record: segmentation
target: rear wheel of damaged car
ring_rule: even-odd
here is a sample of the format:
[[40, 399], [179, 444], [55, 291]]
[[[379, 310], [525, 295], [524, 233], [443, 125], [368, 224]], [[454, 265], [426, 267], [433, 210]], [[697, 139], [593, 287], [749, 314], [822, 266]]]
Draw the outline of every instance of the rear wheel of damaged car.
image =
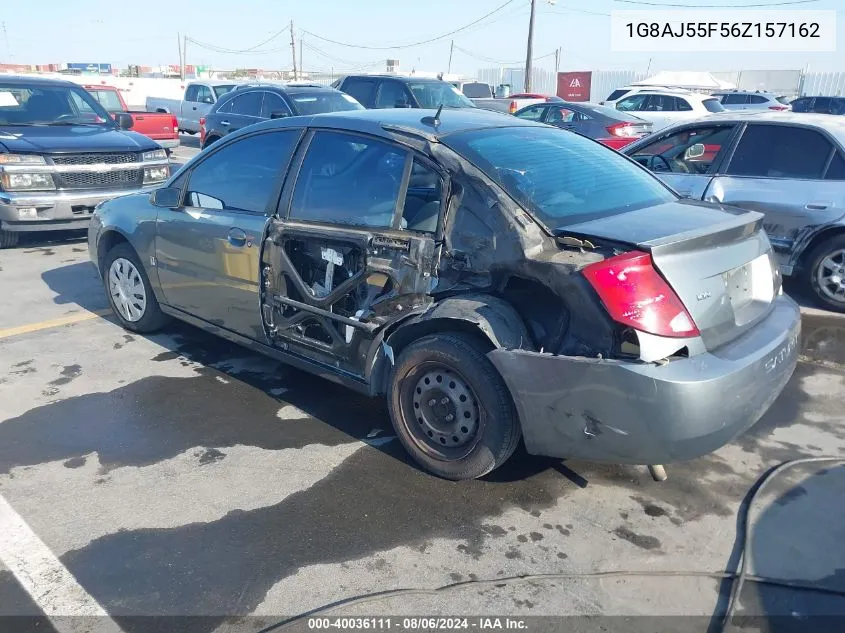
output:
[[809, 277], [807, 280], [817, 300], [829, 309], [845, 313], [845, 233], [827, 240], [815, 247], [806, 260], [809, 264], [804, 273]]
[[124, 242], [116, 245], [105, 256], [103, 268], [103, 279], [106, 291], [112, 309], [124, 329], [140, 333], [149, 333], [159, 330], [169, 319], [161, 310], [144, 269], [137, 255], [130, 245]]
[[505, 462], [513, 453], [522, 435], [513, 401], [503, 380], [486, 356], [483, 343], [472, 337], [458, 333], [446, 333], [426, 336], [408, 345], [398, 357], [391, 379], [388, 402], [392, 422], [399, 439], [410, 454], [423, 468], [438, 476], [453, 480], [473, 479], [485, 475]]
[[0, 228], [0, 249], [11, 248], [17, 245], [19, 241], [19, 232], [11, 231], [7, 231]]

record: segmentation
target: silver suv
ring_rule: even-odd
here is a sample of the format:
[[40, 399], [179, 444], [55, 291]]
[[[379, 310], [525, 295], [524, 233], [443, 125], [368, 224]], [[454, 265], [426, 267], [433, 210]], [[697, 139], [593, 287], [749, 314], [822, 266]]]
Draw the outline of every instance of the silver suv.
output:
[[723, 106], [726, 110], [737, 111], [763, 111], [767, 110], [780, 111], [786, 111], [791, 110], [789, 99], [787, 97], [774, 93], [755, 91], [756, 92], [733, 90], [731, 91], [715, 92], [712, 96], [719, 98]]

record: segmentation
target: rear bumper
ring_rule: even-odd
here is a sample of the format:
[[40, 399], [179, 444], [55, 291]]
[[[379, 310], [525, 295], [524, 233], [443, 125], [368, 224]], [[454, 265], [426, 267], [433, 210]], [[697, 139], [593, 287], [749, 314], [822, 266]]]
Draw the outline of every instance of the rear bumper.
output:
[[661, 464], [692, 459], [718, 449], [752, 426], [769, 408], [793, 374], [800, 348], [800, 313], [797, 304], [786, 296], [780, 296], [768, 317], [750, 331], [716, 351], [662, 365], [558, 356], [515, 350], [495, 350], [487, 354], [508, 385], [518, 410], [528, 453], [612, 463]]
[[[26, 232], [77, 229], [85, 229], [88, 225], [95, 206], [101, 202], [118, 196], [141, 191], [152, 191], [153, 187], [138, 189], [125, 189], [70, 192], [21, 193], [0, 192], [0, 228], [7, 231]], [[21, 216], [21, 209], [31, 209], [36, 208], [36, 217]]]

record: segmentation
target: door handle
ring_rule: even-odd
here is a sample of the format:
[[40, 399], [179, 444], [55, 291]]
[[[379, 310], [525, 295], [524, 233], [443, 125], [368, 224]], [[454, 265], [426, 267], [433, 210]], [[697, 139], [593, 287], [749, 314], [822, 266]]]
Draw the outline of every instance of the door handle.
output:
[[247, 236], [244, 230], [237, 228], [232, 228], [228, 233], [228, 241], [232, 246], [239, 247], [244, 247], [247, 243]]
[[140, 121], [145, 120], [145, 117], [143, 116], [135, 116], [136, 120]]
[[230, 125], [230, 122], [226, 120], [222, 120], [224, 121], [221, 121], [221, 125], [228, 126]]
[[198, 109], [196, 108], [198, 107], [194, 106], [193, 105], [192, 110], [196, 111]]
[[830, 202], [812, 202], [806, 204], [805, 207], [808, 210], [825, 210], [829, 207], [834, 205]]

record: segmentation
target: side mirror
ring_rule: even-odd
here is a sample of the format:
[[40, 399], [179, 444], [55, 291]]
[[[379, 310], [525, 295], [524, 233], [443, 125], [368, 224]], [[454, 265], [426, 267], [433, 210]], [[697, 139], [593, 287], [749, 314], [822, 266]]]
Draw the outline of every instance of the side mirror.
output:
[[128, 130], [132, 128], [134, 124], [133, 118], [130, 114], [121, 112], [115, 115], [115, 119], [120, 129], [124, 130]]
[[274, 111], [270, 113], [270, 119], [277, 119], [284, 118], [288, 116], [289, 116], [287, 112], [283, 111]]
[[180, 207], [181, 189], [173, 187], [164, 187], [154, 190], [150, 195], [150, 201], [152, 205], [159, 207], [172, 208]]
[[684, 156], [685, 160], [692, 159], [701, 158], [705, 153], [706, 149], [703, 143], [696, 143], [689, 147], [685, 152]]

